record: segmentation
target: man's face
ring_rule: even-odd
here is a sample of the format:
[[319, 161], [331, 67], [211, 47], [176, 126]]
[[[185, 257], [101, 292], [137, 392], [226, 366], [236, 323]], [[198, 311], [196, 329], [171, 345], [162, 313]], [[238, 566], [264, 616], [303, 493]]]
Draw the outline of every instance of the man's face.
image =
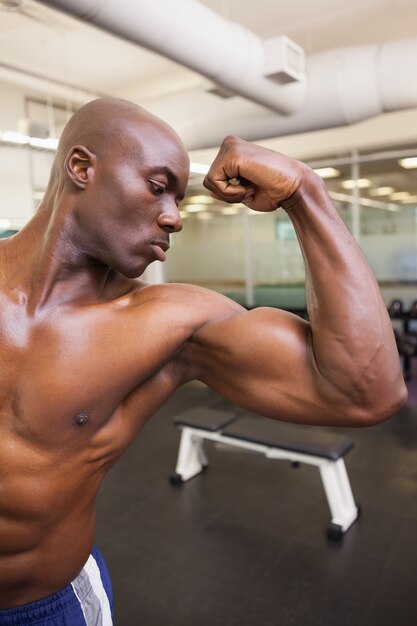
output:
[[141, 275], [148, 265], [155, 260], [164, 260], [171, 233], [178, 232], [182, 227], [178, 206], [184, 195], [189, 175], [189, 160], [184, 148], [175, 135], [165, 128], [152, 123], [129, 126], [129, 133], [120, 137], [119, 145], [110, 148], [108, 154], [97, 159], [92, 183], [87, 190], [84, 200], [85, 204], [80, 213], [83, 232], [88, 232], [91, 255], [126, 276], [132, 278]]

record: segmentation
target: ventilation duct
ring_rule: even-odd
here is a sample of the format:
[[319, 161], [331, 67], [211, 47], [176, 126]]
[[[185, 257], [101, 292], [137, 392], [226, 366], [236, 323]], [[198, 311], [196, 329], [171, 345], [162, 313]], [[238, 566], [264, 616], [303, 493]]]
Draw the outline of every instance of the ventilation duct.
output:
[[[213, 94], [193, 92], [192, 104], [188, 93], [174, 94], [154, 102], [146, 101], [145, 106], [171, 123], [180, 133], [190, 150], [218, 145], [226, 134], [234, 133], [250, 140], [254, 140], [347, 125], [387, 112], [417, 107], [417, 82], [412, 80], [410, 68], [417, 55], [417, 38], [394, 41], [378, 45], [366, 45], [332, 50], [308, 57], [306, 64], [306, 79], [280, 86], [264, 75], [271, 63], [267, 50], [277, 49], [242, 27], [223, 18], [195, 0], [175, 0], [155, 0], [48, 0], [41, 3], [61, 10], [172, 59], [210, 78], [226, 93], [240, 94], [250, 101], [233, 98], [223, 99], [213, 106]], [[262, 104], [267, 110], [252, 103]]]
[[304, 52], [286, 37], [279, 37], [264, 41], [255, 34], [236, 23], [225, 19], [196, 0], [136, 0], [41, 0], [42, 4], [58, 9], [97, 26], [120, 37], [163, 55], [205, 76], [225, 90], [249, 99], [282, 114], [290, 114], [302, 106], [305, 98]]
[[348, 125], [388, 112], [417, 107], [417, 82], [412, 80], [409, 69], [411, 60], [417, 57], [417, 37], [375, 45], [369, 45], [336, 49], [307, 57], [307, 87], [306, 104], [291, 116], [283, 116], [264, 109], [250, 102], [233, 99], [224, 100], [219, 104], [207, 101], [208, 95], [197, 91], [172, 94], [161, 99], [149, 100], [144, 103], [145, 107], [157, 115], [165, 119], [177, 129], [189, 150], [218, 146], [227, 134], [234, 134], [249, 140], [258, 140]]

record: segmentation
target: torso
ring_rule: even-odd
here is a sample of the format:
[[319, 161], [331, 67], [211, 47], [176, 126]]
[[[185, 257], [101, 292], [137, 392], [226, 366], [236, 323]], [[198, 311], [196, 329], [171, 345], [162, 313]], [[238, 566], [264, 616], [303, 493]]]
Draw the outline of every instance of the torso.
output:
[[28, 315], [26, 302], [19, 302], [4, 280], [0, 288], [0, 609], [24, 604], [54, 593], [74, 579], [87, 559], [93, 543], [95, 525], [94, 500], [103, 476], [132, 440], [145, 423], [178, 387], [193, 376], [182, 357], [182, 349], [195, 330], [218, 314], [232, 314], [234, 306], [222, 305], [206, 293], [187, 286], [159, 286], [136, 289], [114, 300], [47, 308], [34, 317]]

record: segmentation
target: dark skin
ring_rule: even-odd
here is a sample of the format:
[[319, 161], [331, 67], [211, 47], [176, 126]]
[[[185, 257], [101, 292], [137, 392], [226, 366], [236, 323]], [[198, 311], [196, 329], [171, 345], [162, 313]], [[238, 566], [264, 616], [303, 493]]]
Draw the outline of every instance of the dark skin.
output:
[[[132, 104], [103, 98], [79, 110], [64, 131], [45, 197], [36, 215], [19, 234], [0, 243], [0, 495], [0, 609], [31, 602], [57, 592], [76, 577], [91, 552], [95, 530], [94, 500], [103, 477], [151, 417], [182, 384], [198, 378], [238, 405], [270, 418], [303, 423], [363, 426], [377, 423], [391, 415], [407, 400], [391, 326], [372, 272], [335, 210], [321, 181], [306, 165], [234, 137], [225, 140], [205, 182], [214, 196], [228, 202], [243, 202], [258, 211], [272, 211], [279, 205], [291, 215], [306, 262], [309, 323], [282, 311], [264, 308], [249, 312], [221, 295], [189, 285], [147, 285], [138, 278], [150, 262], [164, 258], [170, 235], [182, 229], [178, 208], [188, 181], [188, 156], [178, 136], [164, 123]], [[228, 178], [243, 177], [246, 185], [231, 186]]]

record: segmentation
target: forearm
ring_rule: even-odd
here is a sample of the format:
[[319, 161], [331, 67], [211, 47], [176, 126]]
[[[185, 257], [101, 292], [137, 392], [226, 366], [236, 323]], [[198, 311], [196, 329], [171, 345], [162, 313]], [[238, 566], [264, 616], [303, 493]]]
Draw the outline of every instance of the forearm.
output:
[[[256, 211], [275, 211], [279, 205], [287, 212], [295, 228], [305, 260], [309, 324], [307, 329], [294, 321], [266, 314], [256, 318], [260, 325], [257, 335], [257, 347], [250, 355], [242, 349], [228, 349], [232, 356], [229, 365], [233, 370], [233, 363], [245, 363], [239, 378], [243, 381], [234, 397], [241, 398], [248, 381], [255, 375], [260, 392], [250, 391], [255, 404], [262, 407], [265, 415], [274, 416], [274, 406], [285, 403], [288, 419], [307, 420], [312, 412], [316, 422], [372, 423], [393, 414], [405, 401], [406, 394], [391, 324], [376, 281], [363, 255], [339, 216], [328, 195], [323, 182], [307, 165], [275, 152], [230, 136], [225, 139], [204, 183], [217, 198], [230, 202], [242, 202]], [[249, 320], [237, 326], [252, 338], [254, 334]], [[208, 373], [208, 380], [214, 381], [216, 372], [207, 359], [204, 368]], [[217, 345], [209, 330], [202, 338], [202, 345]], [[219, 346], [230, 345], [224, 328], [219, 334]], [[256, 354], [257, 371], [253, 374], [249, 365]], [[231, 178], [237, 178], [240, 184], [230, 184]], [[228, 376], [222, 368], [222, 377]]]
[[398, 404], [405, 392], [391, 323], [374, 276], [363, 254], [339, 216], [328, 195], [323, 182], [308, 167], [304, 170], [302, 183], [298, 191], [282, 205], [295, 227], [305, 262], [307, 303], [311, 332], [311, 364], [323, 386], [329, 385], [357, 406], [379, 408], [379, 404]]

